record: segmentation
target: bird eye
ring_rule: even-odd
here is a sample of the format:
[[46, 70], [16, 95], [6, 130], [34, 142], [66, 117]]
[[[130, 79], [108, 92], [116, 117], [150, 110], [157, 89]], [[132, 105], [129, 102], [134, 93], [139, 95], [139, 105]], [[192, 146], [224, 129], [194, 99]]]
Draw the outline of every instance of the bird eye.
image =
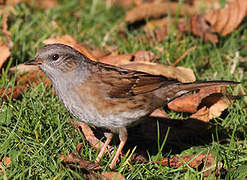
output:
[[54, 54], [53, 56], [52, 54], [52, 60], [54, 60], [54, 61], [58, 59], [59, 57], [59, 55], [58, 54]]

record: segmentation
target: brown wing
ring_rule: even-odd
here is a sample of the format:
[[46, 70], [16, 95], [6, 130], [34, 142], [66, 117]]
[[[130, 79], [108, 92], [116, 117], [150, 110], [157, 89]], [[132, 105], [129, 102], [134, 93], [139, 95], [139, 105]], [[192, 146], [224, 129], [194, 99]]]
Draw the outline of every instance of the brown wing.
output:
[[167, 78], [162, 76], [158, 76], [145, 73], [131, 70], [128, 70], [121, 68], [109, 65], [107, 65], [99, 63], [100, 68], [94, 68], [93, 73], [97, 78], [95, 78], [99, 86], [99, 88], [104, 88], [104, 89], [109, 97], [121, 98], [133, 96], [140, 94], [147, 93], [155, 90], [161, 87], [162, 86], [177, 82], [176, 80]]

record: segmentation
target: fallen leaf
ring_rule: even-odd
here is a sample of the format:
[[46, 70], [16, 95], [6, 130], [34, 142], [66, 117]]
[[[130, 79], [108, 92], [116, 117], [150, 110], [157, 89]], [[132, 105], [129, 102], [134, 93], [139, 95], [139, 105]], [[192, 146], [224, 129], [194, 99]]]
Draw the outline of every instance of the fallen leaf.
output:
[[24, 85], [17, 85], [19, 86], [15, 86], [12, 88], [5, 89], [5, 88], [0, 89], [0, 96], [3, 102], [7, 102], [9, 98], [14, 99], [18, 99], [23, 92], [25, 91], [23, 90], [27, 87]]
[[191, 17], [191, 32], [196, 36], [201, 37], [207, 42], [213, 42], [215, 45], [218, 41], [218, 38], [216, 34], [215, 35], [215, 30], [210, 26], [209, 26], [205, 17], [200, 15], [195, 15]]
[[3, 165], [7, 167], [8, 166], [11, 164], [11, 158], [9, 157], [4, 157], [4, 159], [3, 157], [1, 161]]
[[44, 72], [39, 69], [38, 71], [32, 71], [21, 75], [16, 78], [17, 84], [20, 85], [24, 85], [28, 86], [33, 82], [37, 85], [41, 83], [42, 78], [45, 77], [43, 82], [46, 87], [49, 87], [51, 84], [50, 79], [46, 76]]
[[[33, 6], [36, 7], [40, 7], [44, 9], [50, 9], [56, 6], [58, 6], [58, 2], [55, 0], [35, 0]], [[30, 4], [32, 3], [28, 0], [23, 0], [29, 2]]]
[[[212, 105], [209, 107], [204, 106], [195, 113], [190, 116], [190, 118], [192, 118], [200, 120], [204, 122], [208, 122], [212, 119], [220, 116], [222, 112], [226, 109], [227, 109], [230, 104], [231, 101], [229, 100], [221, 94], [214, 94], [210, 97], [209, 97], [213, 103], [211, 101]], [[207, 101], [206, 99], [205, 101]]]
[[177, 112], [184, 112], [193, 113], [197, 112], [197, 109], [202, 100], [203, 99], [211, 94], [216, 93], [220, 93], [222, 88], [220, 87], [209, 87], [211, 88], [206, 88], [200, 89], [197, 93], [186, 95], [179, 97], [168, 103], [168, 108]]
[[196, 13], [195, 9], [192, 6], [184, 4], [180, 9], [180, 5], [176, 2], [160, 3], [153, 2], [155, 3], [145, 3], [138, 6], [132, 9], [126, 13], [125, 20], [127, 22], [133, 23], [134, 22], [151, 17], [156, 18], [160, 17], [160, 16], [169, 14], [174, 15], [178, 12], [177, 11], [179, 8], [180, 10], [180, 15], [192, 15]]
[[97, 164], [86, 160], [85, 160], [82, 158], [77, 157], [75, 154], [71, 153], [67, 155], [61, 154], [59, 158], [60, 158], [61, 161], [62, 159], [62, 163], [66, 166], [71, 167], [75, 168], [74, 167], [82, 169], [91, 170], [97, 170], [102, 168]]
[[221, 4], [217, 1], [213, 0], [193, 0], [193, 4], [192, 2], [194, 8], [197, 9], [199, 14], [207, 13], [208, 11], [212, 10], [216, 10], [221, 8]]
[[38, 71], [39, 69], [39, 67], [35, 65], [30, 65], [20, 64], [14, 67], [12, 67], [8, 70], [10, 70], [10, 72], [14, 73], [16, 72], [21, 74], [34, 71]]
[[240, 24], [243, 20], [247, 13], [247, 1], [245, 0], [232, 0], [227, 3], [223, 9], [219, 9], [210, 11], [209, 13], [205, 15], [205, 18], [214, 30], [216, 32], [224, 36], [229, 34], [233, 32]]
[[160, 109], [157, 109], [151, 113], [150, 116], [151, 117], [155, 117], [168, 118], [168, 116], [164, 111]]
[[0, 162], [0, 178], [1, 176], [4, 180], [7, 179], [6, 166], [8, 168], [10, 166], [11, 162], [11, 158], [9, 157], [4, 157]]
[[4, 6], [11, 5], [15, 5], [20, 2], [22, 1], [20, 0], [2, 0], [1, 5], [6, 5]]
[[163, 17], [165, 18], [152, 20], [148, 22], [147, 22], [145, 26], [144, 25], [144, 30], [145, 32], [149, 32], [156, 29], [156, 28], [160, 28], [168, 25], [172, 20], [172, 19], [168, 17]]
[[10, 14], [10, 10], [8, 11], [6, 11], [3, 16], [2, 25], [2, 31], [5, 36], [6, 42], [8, 47], [12, 47], [13, 46], [13, 42], [12, 42], [10, 37], [11, 35], [10, 31], [8, 29], [8, 19]]
[[121, 65], [120, 67], [126, 68], [127, 69], [139, 71], [149, 73], [155, 75], [160, 75], [170, 78], [176, 79], [181, 82], [186, 83], [190, 82], [194, 82], [196, 79], [192, 70], [188, 68], [182, 67], [176, 67], [168, 66], [161, 64], [151, 63], [147, 62], [143, 62], [141, 63], [134, 63]]
[[1, 69], [3, 65], [7, 60], [10, 55], [11, 54], [9, 49], [8, 46], [0, 42], [0, 53], [1, 51], [0, 58], [0, 69]]
[[79, 155], [81, 152], [84, 144], [83, 143], [79, 143], [76, 147], [76, 151]]
[[195, 169], [197, 168], [206, 162], [208, 162], [206, 166], [204, 166], [205, 169], [210, 168], [214, 162], [215, 159], [214, 158], [211, 153], [210, 154], [206, 154], [192, 155], [177, 157], [175, 156], [171, 158], [163, 158], [155, 162], [163, 166], [178, 168], [179, 167], [185, 165], [185, 163], [189, 165], [190, 167]]
[[97, 61], [96, 57], [93, 56], [89, 50], [88, 50], [81, 44], [77, 42], [74, 38], [69, 35], [65, 35], [63, 36], [58, 36], [54, 38], [50, 38], [46, 40], [43, 41], [44, 44], [48, 44], [59, 43], [64, 44], [70, 46], [74, 48], [90, 59], [96, 61]]
[[[211, 153], [207, 154], [192, 155], [177, 157], [175, 156], [171, 158], [163, 158], [158, 161], [154, 162], [160, 164], [163, 166], [177, 168], [186, 164], [187, 164], [192, 168], [196, 169], [201, 167], [203, 168], [199, 169], [200, 171], [207, 170], [203, 172], [204, 176], [205, 177], [209, 176], [213, 171], [213, 170], [217, 170], [219, 168], [218, 165], [216, 167], [215, 159]], [[186, 167], [185, 165], [184, 167]]]
[[144, 27], [144, 31], [148, 40], [153, 43], [156, 39], [159, 42], [161, 42], [166, 39], [169, 34], [174, 34], [174, 29], [177, 29], [176, 33], [177, 37], [181, 36], [181, 33], [186, 33], [191, 32], [191, 27], [190, 22], [186, 19], [188, 18], [180, 17], [177, 21], [177, 18], [169, 17], [165, 17], [161, 19], [156, 19], [148, 22]]
[[[104, 142], [100, 141], [97, 137], [96, 138], [92, 130], [91, 129], [86, 123], [82, 122], [72, 121], [74, 120], [70, 119], [69, 120], [73, 126], [77, 129], [80, 127], [81, 127], [81, 130], [86, 139], [89, 143], [95, 150], [99, 150], [100, 149], [104, 146]], [[112, 149], [113, 148], [109, 145], [108, 144], [108, 149]], [[78, 146], [78, 150], [79, 152], [79, 148]]]
[[[136, 152], [134, 153], [133, 153], [130, 159], [130, 161], [141, 162], [141, 163], [145, 163], [149, 162], [147, 158], [144, 156], [144, 152], [139, 153], [141, 152]], [[122, 157], [124, 156], [123, 154]]]
[[135, 53], [134, 53], [118, 55], [114, 56], [114, 55], [105, 56], [105, 57], [99, 59], [98, 61], [104, 63], [113, 65], [117, 66], [120, 65], [127, 64], [140, 61], [149, 62], [153, 61], [155, 58], [154, 54], [150, 51], [139, 51]]
[[106, 172], [102, 172], [101, 175], [105, 178], [107, 179], [105, 180], [125, 180], [124, 176], [120, 174], [117, 172], [110, 172], [104, 171]]
[[44, 81], [43, 81], [45, 86], [48, 87], [52, 84], [51, 83], [48, 77], [46, 77], [44, 73], [40, 70], [36, 71], [34, 71], [29, 73], [25, 73], [19, 76], [17, 76], [16, 80], [16, 84], [14, 87], [6, 89], [7, 88], [4, 88], [0, 89], [0, 96], [4, 102], [8, 101], [10, 99], [8, 98], [14, 99], [18, 99], [20, 96], [25, 90], [25, 88], [30, 86], [32, 84], [30, 83], [35, 83], [37, 85], [41, 83], [41, 79], [45, 76]]

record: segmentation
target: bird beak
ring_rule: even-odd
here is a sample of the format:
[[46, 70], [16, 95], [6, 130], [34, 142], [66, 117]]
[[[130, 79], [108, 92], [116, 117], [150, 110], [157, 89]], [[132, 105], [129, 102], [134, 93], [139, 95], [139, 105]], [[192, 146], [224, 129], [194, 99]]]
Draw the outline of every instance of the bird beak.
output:
[[41, 59], [37, 59], [39, 58], [32, 60], [31, 60], [24, 63], [26, 65], [39, 65], [43, 64], [43, 60]]

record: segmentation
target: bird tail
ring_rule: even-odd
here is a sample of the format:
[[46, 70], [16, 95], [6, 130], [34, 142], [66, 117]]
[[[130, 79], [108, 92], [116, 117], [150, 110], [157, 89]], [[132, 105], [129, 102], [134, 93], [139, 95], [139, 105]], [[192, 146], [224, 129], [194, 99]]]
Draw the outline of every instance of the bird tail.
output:
[[164, 91], [160, 93], [162, 97], [162, 93], [165, 93], [167, 98], [168, 102], [173, 100], [174, 99], [179, 96], [181, 96], [191, 91], [203, 88], [212, 87], [217, 87], [226, 86], [230, 85], [239, 84], [239, 82], [231, 81], [195, 81], [197, 82], [187, 83], [181, 83], [181, 82], [174, 84], [169, 88], [168, 88], [169, 90], [168, 91], [166, 87], [166, 91]]

